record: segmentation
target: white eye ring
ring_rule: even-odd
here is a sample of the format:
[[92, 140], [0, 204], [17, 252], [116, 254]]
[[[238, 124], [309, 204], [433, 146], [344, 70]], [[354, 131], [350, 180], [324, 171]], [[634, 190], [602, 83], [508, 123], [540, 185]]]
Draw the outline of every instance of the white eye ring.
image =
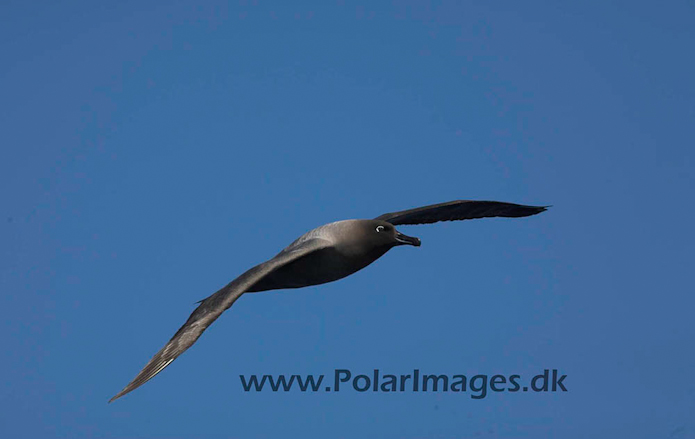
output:
[[376, 231], [379, 232], [383, 231], [385, 228], [384, 226], [380, 225], [379, 224], [376, 228]]

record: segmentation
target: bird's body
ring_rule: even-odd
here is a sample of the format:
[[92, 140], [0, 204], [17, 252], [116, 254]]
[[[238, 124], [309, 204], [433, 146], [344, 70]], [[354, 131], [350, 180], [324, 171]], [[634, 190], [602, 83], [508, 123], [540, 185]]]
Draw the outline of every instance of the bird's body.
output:
[[142, 385], [166, 367], [197, 340], [205, 329], [238, 299], [243, 293], [282, 289], [300, 288], [335, 281], [350, 275], [369, 265], [395, 246], [404, 245], [420, 246], [420, 239], [398, 233], [394, 226], [401, 224], [421, 224], [434, 222], [499, 216], [504, 217], [519, 217], [532, 215], [542, 212], [547, 208], [490, 201], [464, 201], [445, 203], [381, 215], [373, 220], [344, 220], [323, 225], [302, 235], [274, 257], [250, 269], [214, 294], [203, 300], [169, 342], [153, 357], [132, 382], [109, 401], [114, 400]]
[[277, 268], [251, 287], [247, 292], [257, 292], [278, 289], [298, 288], [326, 283], [341, 279], [362, 269], [376, 260], [392, 247], [389, 242], [379, 245], [370, 240], [359, 239], [359, 235], [367, 235], [375, 230], [376, 226], [380, 224], [385, 227], [387, 223], [371, 220], [343, 220], [324, 225], [305, 233], [282, 251], [279, 255], [300, 251], [310, 243], [317, 248]]

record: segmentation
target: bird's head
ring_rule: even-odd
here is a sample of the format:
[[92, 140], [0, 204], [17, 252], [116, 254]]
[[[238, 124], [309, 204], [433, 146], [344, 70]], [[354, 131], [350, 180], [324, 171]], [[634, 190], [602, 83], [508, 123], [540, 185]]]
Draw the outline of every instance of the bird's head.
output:
[[402, 245], [420, 246], [421, 242], [419, 238], [405, 235], [401, 233], [391, 224], [385, 221], [377, 220], [368, 220], [363, 222], [364, 232], [368, 235], [370, 240], [375, 243], [391, 247]]

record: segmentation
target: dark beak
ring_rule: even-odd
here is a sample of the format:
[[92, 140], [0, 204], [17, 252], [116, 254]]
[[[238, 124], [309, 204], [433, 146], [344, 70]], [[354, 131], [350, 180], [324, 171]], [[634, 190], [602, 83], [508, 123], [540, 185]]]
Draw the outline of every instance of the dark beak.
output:
[[396, 231], [396, 235], [395, 238], [398, 243], [397, 245], [412, 245], [418, 247], [422, 244], [419, 238], [413, 237], [408, 236]]

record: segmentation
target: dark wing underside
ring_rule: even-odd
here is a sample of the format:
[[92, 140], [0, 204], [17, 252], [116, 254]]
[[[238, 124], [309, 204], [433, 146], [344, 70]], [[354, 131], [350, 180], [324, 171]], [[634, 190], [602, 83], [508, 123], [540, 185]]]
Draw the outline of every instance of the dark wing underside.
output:
[[152, 358], [131, 382], [121, 391], [108, 401], [111, 402], [139, 387], [159, 373], [187, 349], [194, 344], [207, 327], [211, 324], [243, 294], [266, 276], [279, 268], [308, 254], [326, 247], [329, 243], [320, 239], [311, 239], [290, 246], [268, 261], [258, 265], [252, 268], [209, 297], [203, 300], [190, 316], [186, 322], [160, 351], [155, 354]]
[[540, 213], [546, 210], [548, 206], [529, 206], [503, 202], [491, 201], [458, 200], [445, 203], [436, 204], [407, 210], [380, 215], [376, 220], [382, 220], [397, 225], [427, 224], [442, 221], [448, 221], [474, 219], [488, 217], [525, 217]]

